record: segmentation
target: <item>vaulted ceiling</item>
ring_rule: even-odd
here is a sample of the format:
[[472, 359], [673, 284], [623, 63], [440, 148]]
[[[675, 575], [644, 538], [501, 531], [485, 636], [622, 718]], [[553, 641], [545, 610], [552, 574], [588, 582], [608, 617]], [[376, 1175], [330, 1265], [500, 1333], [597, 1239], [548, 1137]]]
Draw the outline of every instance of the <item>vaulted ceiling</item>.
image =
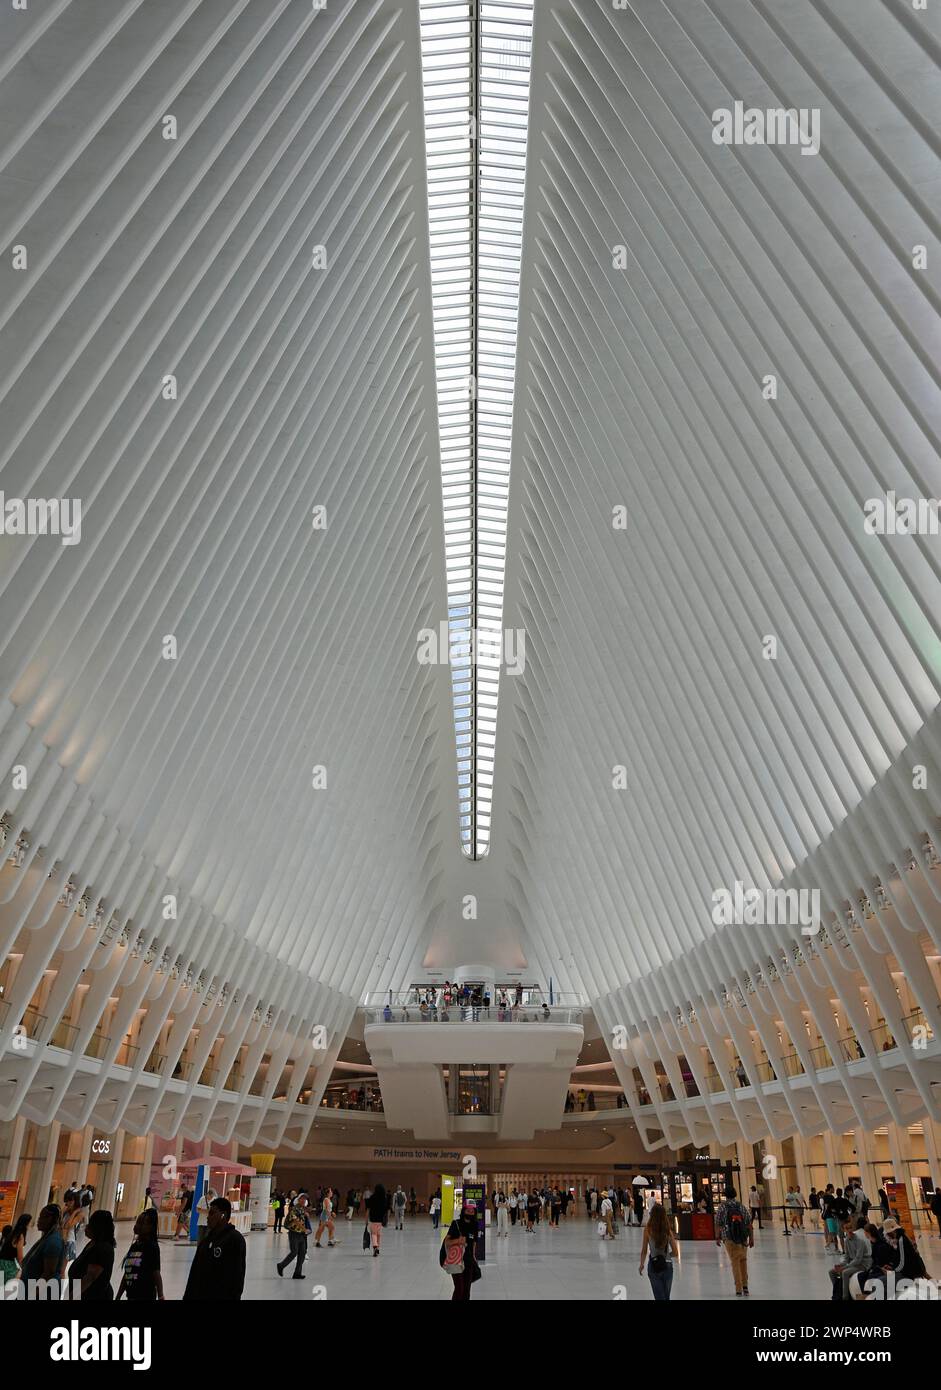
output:
[[[830, 1021], [834, 993], [864, 1028], [866, 999], [892, 1018], [892, 969], [904, 969], [923, 1008], [938, 1011], [925, 948], [941, 952], [940, 892], [926, 836], [939, 843], [939, 538], [866, 534], [867, 498], [940, 496], [938, 352], [938, 17], [883, 0], [581, 0], [535, 5], [503, 626], [525, 634], [525, 670], [501, 677], [490, 851], [475, 863], [461, 855], [451, 681], [446, 667], [416, 661], [417, 634], [448, 620], [418, 7], [415, 0], [178, 0], [66, 1], [0, 14], [2, 66], [0, 481], [6, 498], [81, 498], [82, 539], [0, 535], [0, 732], [8, 845], [24, 850], [0, 875], [0, 956], [19, 960], [0, 1028], [3, 1043], [50, 969], [57, 971], [44, 1013], [91, 1032], [108, 1006], [113, 1047], [145, 1008], [144, 1054], [168, 1018], [226, 1041], [223, 1069], [241, 1046], [293, 1066], [295, 1095], [312, 1064], [327, 1072], [363, 991], [402, 988], [424, 968], [490, 960], [583, 994], [609, 1030], [625, 1025], [641, 1058], [671, 1057], [776, 1019]], [[278, 1110], [223, 1098], [221, 1073], [214, 1092], [154, 1103], [108, 1093], [121, 1123], [298, 1139]], [[787, 927], [717, 927], [712, 893], [735, 882], [820, 890], [824, 941]], [[736, 105], [818, 109], [821, 147], [715, 144], [713, 113]], [[67, 1071], [49, 1098], [20, 1083], [0, 1096], [5, 1111], [88, 1122], [104, 1093], [69, 1102]]]

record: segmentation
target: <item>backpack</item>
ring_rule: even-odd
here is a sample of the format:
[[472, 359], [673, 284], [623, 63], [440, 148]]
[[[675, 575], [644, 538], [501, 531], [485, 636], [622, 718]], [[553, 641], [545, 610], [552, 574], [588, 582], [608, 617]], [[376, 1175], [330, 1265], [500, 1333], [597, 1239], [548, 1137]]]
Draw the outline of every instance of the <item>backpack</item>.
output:
[[748, 1245], [748, 1236], [746, 1214], [744, 1209], [739, 1202], [735, 1201], [728, 1204], [726, 1211], [726, 1223], [727, 1239], [737, 1245]]
[[307, 1226], [302, 1210], [292, 1205], [285, 1220], [286, 1226], [289, 1232], [300, 1233], [306, 1232]]

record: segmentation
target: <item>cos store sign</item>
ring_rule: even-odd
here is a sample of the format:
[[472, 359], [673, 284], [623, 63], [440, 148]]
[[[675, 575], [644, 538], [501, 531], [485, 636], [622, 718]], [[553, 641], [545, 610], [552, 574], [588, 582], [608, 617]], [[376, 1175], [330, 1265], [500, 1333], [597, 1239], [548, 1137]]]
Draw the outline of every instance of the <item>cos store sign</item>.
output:
[[111, 1139], [96, 1139], [92, 1141], [91, 1150], [92, 1155], [105, 1156], [111, 1153]]

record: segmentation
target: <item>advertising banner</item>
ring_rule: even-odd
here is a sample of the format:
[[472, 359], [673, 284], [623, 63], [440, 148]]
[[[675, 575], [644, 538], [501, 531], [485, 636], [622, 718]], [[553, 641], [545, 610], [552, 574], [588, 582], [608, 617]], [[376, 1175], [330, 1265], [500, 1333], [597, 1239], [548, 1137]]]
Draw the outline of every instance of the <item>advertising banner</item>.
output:
[[465, 1181], [461, 1200], [465, 1203], [472, 1201], [476, 1203], [477, 1231], [477, 1238], [475, 1248], [477, 1261], [481, 1264], [485, 1259], [486, 1231], [486, 1190], [483, 1181]]
[[2, 1181], [0, 1185], [0, 1228], [8, 1224], [12, 1224], [19, 1186], [18, 1181]]
[[441, 1174], [441, 1197], [442, 1201], [440, 1227], [440, 1235], [442, 1242], [455, 1215], [455, 1200], [456, 1178], [446, 1174]]

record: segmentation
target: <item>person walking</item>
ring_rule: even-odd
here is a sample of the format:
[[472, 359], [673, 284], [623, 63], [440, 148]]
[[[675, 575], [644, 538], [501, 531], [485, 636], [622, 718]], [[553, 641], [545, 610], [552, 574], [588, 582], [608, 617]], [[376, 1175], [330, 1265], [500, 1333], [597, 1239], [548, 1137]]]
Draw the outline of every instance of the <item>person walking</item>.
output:
[[201, 1241], [208, 1232], [208, 1215], [211, 1204], [216, 1196], [214, 1189], [207, 1185], [196, 1205], [198, 1214], [197, 1241]]
[[440, 1217], [442, 1202], [440, 1188], [437, 1187], [430, 1200], [429, 1209], [432, 1221], [433, 1230], [437, 1231], [439, 1228]]
[[788, 1211], [789, 1226], [792, 1231], [799, 1229], [801, 1216], [801, 1200], [793, 1187], [789, 1187], [785, 1197], [785, 1205]]
[[614, 1239], [613, 1220], [613, 1205], [607, 1190], [603, 1190], [601, 1195], [600, 1218], [605, 1228], [602, 1239]]
[[749, 1194], [749, 1205], [753, 1227], [757, 1225], [758, 1230], [762, 1230], [761, 1215], [761, 1208], [760, 1197], [756, 1186], [752, 1184]]
[[500, 1190], [497, 1194], [496, 1200], [497, 1232], [498, 1237], [508, 1237], [509, 1233], [508, 1200], [504, 1191]]
[[320, 1240], [322, 1233], [326, 1229], [328, 1236], [328, 1247], [333, 1248], [336, 1244], [335, 1237], [335, 1219], [333, 1203], [333, 1189], [328, 1187], [325, 1191], [321, 1208], [317, 1230], [315, 1236], [315, 1248], [321, 1249]]
[[[931, 1201], [931, 1211], [938, 1223], [939, 1229], [939, 1235], [941, 1235], [941, 1186], [936, 1184], [933, 1193]], [[888, 1199], [886, 1196], [886, 1206], [888, 1209]]]
[[57, 1204], [47, 1204], [39, 1213], [36, 1224], [39, 1237], [25, 1254], [22, 1261], [20, 1277], [26, 1286], [29, 1297], [30, 1281], [43, 1280], [47, 1283], [60, 1278], [65, 1252], [65, 1244], [61, 1231], [61, 1212]]
[[283, 1228], [284, 1198], [280, 1190], [276, 1190], [272, 1197], [271, 1204], [274, 1218], [273, 1225], [273, 1230], [274, 1234], [281, 1233]]
[[441, 1247], [439, 1259], [446, 1273], [451, 1275], [454, 1287], [451, 1301], [470, 1301], [472, 1284], [482, 1276], [476, 1258], [477, 1221], [476, 1202], [469, 1201], [464, 1203], [459, 1217], [452, 1221]]
[[748, 1210], [737, 1198], [736, 1189], [731, 1185], [726, 1188], [724, 1199], [715, 1212], [716, 1245], [725, 1247], [732, 1267], [736, 1296], [749, 1296], [747, 1261], [747, 1250], [754, 1247], [754, 1235]]
[[370, 1195], [367, 1205], [367, 1214], [372, 1246], [373, 1257], [378, 1257], [380, 1252], [381, 1232], [386, 1221], [388, 1212], [386, 1191], [383, 1184], [379, 1183]]
[[679, 1256], [678, 1244], [670, 1221], [662, 1204], [656, 1204], [644, 1229], [640, 1258], [639, 1273], [643, 1274], [646, 1259], [648, 1278], [655, 1301], [670, 1301], [674, 1270], [673, 1259]]
[[65, 1245], [65, 1251], [62, 1277], [65, 1277], [66, 1266], [75, 1259], [77, 1251], [77, 1243], [88, 1213], [80, 1205], [78, 1194], [72, 1194], [66, 1193], [65, 1203], [61, 1226], [61, 1232]]
[[87, 1241], [81, 1253], [73, 1262], [69, 1274], [70, 1287], [80, 1284], [80, 1301], [113, 1301], [114, 1297], [111, 1280], [116, 1244], [113, 1215], [108, 1210], [98, 1209], [89, 1216], [87, 1226]]
[[308, 1234], [311, 1228], [308, 1216], [308, 1200], [305, 1194], [299, 1194], [288, 1208], [285, 1220], [285, 1227], [288, 1233], [289, 1243], [288, 1254], [276, 1266], [279, 1277], [283, 1277], [285, 1269], [293, 1260], [295, 1264], [292, 1279], [304, 1279], [303, 1266], [306, 1258], [308, 1245]]
[[134, 1238], [122, 1262], [123, 1271], [117, 1294], [118, 1301], [124, 1295], [128, 1302], [143, 1302], [164, 1301], [159, 1243], [157, 1213], [153, 1208], [140, 1212], [133, 1227]]
[[508, 1199], [508, 1205], [510, 1217], [510, 1222], [511, 1226], [515, 1226], [517, 1221], [518, 1197], [517, 1189], [515, 1187], [511, 1189], [511, 1193]]
[[246, 1259], [246, 1242], [241, 1232], [231, 1225], [231, 1204], [227, 1198], [217, 1197], [211, 1201], [207, 1215], [207, 1234], [197, 1246], [183, 1296], [184, 1301], [237, 1301], [241, 1299], [244, 1286]]
[[527, 1195], [526, 1204], [527, 1232], [534, 1233], [536, 1223], [538, 1223], [540, 1210], [540, 1200], [537, 1192], [534, 1190]]
[[184, 1184], [181, 1190], [177, 1228], [174, 1240], [182, 1239], [189, 1240], [189, 1234], [193, 1197], [193, 1191]]
[[392, 1203], [395, 1219], [395, 1230], [404, 1230], [404, 1217], [407, 1201], [406, 1194], [400, 1184], [393, 1195]]
[[0, 1278], [4, 1283], [17, 1279], [23, 1262], [27, 1232], [32, 1220], [31, 1214], [23, 1213], [12, 1226], [5, 1227], [0, 1242]]

